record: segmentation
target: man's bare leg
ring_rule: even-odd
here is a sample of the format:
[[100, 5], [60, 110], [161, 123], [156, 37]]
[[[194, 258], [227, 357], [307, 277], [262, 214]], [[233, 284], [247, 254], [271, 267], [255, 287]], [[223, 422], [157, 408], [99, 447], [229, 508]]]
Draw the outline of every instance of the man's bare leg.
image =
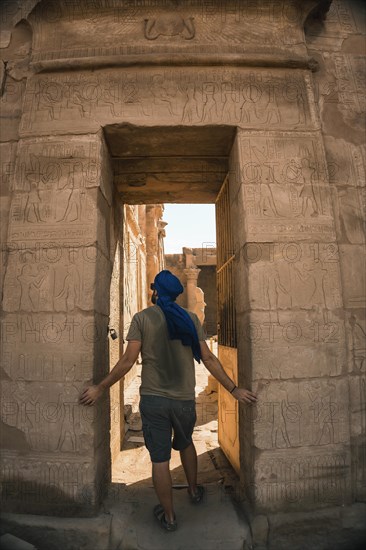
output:
[[197, 455], [195, 447], [193, 441], [189, 446], [180, 452], [181, 461], [183, 466], [189, 487], [189, 491], [191, 495], [195, 495], [197, 492]]
[[152, 477], [155, 490], [160, 503], [164, 509], [166, 519], [168, 523], [172, 523], [174, 520], [174, 514], [172, 490], [172, 483], [170, 471], [169, 466], [169, 460], [164, 462], [156, 463], [152, 462]]

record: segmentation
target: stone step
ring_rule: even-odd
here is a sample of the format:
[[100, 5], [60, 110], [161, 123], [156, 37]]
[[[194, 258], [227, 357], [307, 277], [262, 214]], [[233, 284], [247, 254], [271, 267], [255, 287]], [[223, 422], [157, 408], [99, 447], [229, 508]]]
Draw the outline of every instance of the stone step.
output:
[[[4, 513], [1, 516], [1, 527], [3, 532], [13, 533], [25, 539], [32, 541], [33, 545], [12, 535], [3, 535], [10, 537], [11, 543], [14, 542], [14, 546], [9, 546], [9, 550], [107, 550], [115, 550], [110, 546], [111, 520], [111, 515], [101, 513], [99, 516], [90, 518], [57, 517], [26, 514]], [[23, 542], [23, 546], [16, 546], [14, 540]], [[0, 545], [1, 550], [5, 550], [6, 546]], [[3, 540], [1, 537], [1, 544]]]
[[[34, 546], [22, 540], [23, 546], [10, 546], [8, 550], [105, 550], [201, 550], [242, 550], [250, 547], [251, 541], [249, 528], [240, 511], [225, 490], [224, 486], [218, 483], [204, 484], [206, 492], [203, 502], [197, 505], [192, 504], [188, 497], [185, 484], [178, 484], [174, 492], [174, 502], [178, 525], [178, 531], [171, 533], [164, 532], [153, 515], [153, 509], [157, 502], [155, 491], [149, 484], [143, 481], [129, 485], [112, 483], [112, 489], [103, 506], [104, 513], [94, 518], [66, 518], [13, 514], [3, 514], [2, 519], [2, 528], [8, 532], [12, 532], [33, 541]], [[15, 536], [4, 535], [19, 541]], [[8, 547], [0, 545], [2, 550]]]
[[1, 550], [37, 550], [35, 546], [11, 534], [7, 533], [0, 537], [0, 546]]
[[178, 525], [177, 531], [169, 533], [162, 529], [153, 515], [153, 508], [158, 503], [154, 490], [149, 487], [139, 487], [128, 486], [118, 494], [118, 498], [110, 498], [106, 503], [107, 508], [112, 517], [111, 548], [118, 550], [185, 550], [243, 550], [246, 544], [250, 545], [250, 531], [247, 523], [229, 495], [225, 494], [224, 488], [216, 484], [206, 485], [206, 493], [204, 501], [197, 505], [191, 504], [185, 487], [173, 491], [175, 509]]

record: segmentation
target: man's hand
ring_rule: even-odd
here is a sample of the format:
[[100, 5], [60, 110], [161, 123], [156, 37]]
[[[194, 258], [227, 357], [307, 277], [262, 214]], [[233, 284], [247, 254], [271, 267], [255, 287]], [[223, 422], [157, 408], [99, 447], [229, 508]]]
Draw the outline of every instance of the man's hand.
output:
[[[200, 341], [201, 354], [203, 362], [209, 371], [218, 381], [225, 388], [230, 392], [233, 387], [234, 382], [226, 373], [217, 357], [209, 349], [205, 341]], [[256, 394], [251, 391], [244, 388], [237, 387], [232, 391], [232, 395], [240, 402], [254, 404], [257, 400]]]
[[85, 389], [81, 395], [79, 400], [81, 404], [86, 405], [94, 405], [95, 402], [100, 398], [104, 391], [104, 388], [98, 385], [92, 385]]
[[92, 405], [100, 398], [104, 391], [106, 389], [110, 387], [128, 373], [137, 359], [141, 349], [142, 344], [141, 341], [132, 340], [129, 341], [125, 352], [121, 358], [118, 361], [110, 373], [97, 385], [90, 386], [83, 391], [79, 400], [82, 405]]
[[232, 393], [233, 397], [237, 399], [238, 401], [246, 403], [255, 403], [257, 402], [257, 398], [256, 394], [251, 391], [244, 388], [241, 388], [237, 387]]

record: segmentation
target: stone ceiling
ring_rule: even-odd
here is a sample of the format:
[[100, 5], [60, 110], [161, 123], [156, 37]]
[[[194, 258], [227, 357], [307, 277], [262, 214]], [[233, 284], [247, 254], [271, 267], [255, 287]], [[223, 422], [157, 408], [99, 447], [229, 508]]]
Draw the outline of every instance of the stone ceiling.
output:
[[210, 203], [214, 201], [228, 171], [228, 159], [236, 131], [232, 126], [222, 126], [186, 127], [182, 126], [142, 128], [124, 124], [120, 125], [108, 125], [104, 130], [112, 161], [116, 186], [124, 202], [137, 204], [150, 203]]

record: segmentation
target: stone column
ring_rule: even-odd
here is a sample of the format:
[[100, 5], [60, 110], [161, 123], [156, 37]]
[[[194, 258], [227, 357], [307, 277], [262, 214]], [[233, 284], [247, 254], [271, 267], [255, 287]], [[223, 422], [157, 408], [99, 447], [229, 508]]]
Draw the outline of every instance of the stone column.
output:
[[151, 294], [150, 285], [154, 280], [155, 277], [160, 270], [160, 252], [159, 229], [158, 225], [163, 213], [163, 205], [148, 205], [146, 208], [146, 262], [147, 284], [148, 293], [149, 297], [147, 302], [151, 304], [150, 299]]
[[111, 193], [111, 179], [106, 150], [100, 136], [94, 135], [21, 139], [18, 145], [7, 238], [8, 260], [4, 283], [2, 330], [2, 434], [3, 508], [8, 511], [60, 515], [87, 515], [96, 513], [110, 477], [109, 419], [109, 400], [106, 394], [92, 409], [79, 405], [79, 394], [88, 383], [101, 381], [108, 368], [108, 339], [109, 292], [112, 262], [111, 258], [110, 225], [112, 200]]
[[164, 241], [164, 237], [165, 239], [166, 233], [165, 228], [167, 224], [168, 223], [162, 220], [160, 218], [157, 225], [158, 229], [158, 249], [159, 257], [158, 255], [159, 261], [159, 270], [165, 269]]
[[236, 299], [239, 383], [258, 392], [259, 400], [256, 406], [240, 405], [240, 437], [242, 484], [253, 509], [258, 512], [306, 510], [349, 503], [350, 497], [350, 452], [348, 387], [345, 372], [345, 337], [338, 252], [322, 138], [310, 121], [308, 133], [273, 132], [267, 136], [239, 131], [230, 157], [230, 196], [235, 255], [235, 295]]
[[198, 276], [201, 270], [195, 267], [188, 267], [184, 269], [184, 273], [186, 277], [187, 285], [186, 289], [187, 295], [187, 310], [194, 311], [197, 301], [196, 293]]

